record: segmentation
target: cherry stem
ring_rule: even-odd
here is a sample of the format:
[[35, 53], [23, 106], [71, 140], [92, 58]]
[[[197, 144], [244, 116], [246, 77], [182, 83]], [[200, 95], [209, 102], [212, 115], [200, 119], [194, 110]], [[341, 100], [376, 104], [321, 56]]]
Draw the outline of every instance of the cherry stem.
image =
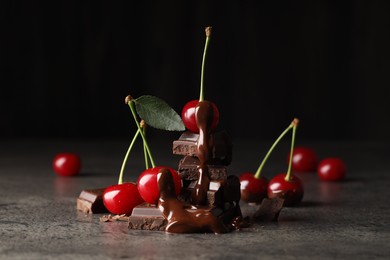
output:
[[293, 156], [295, 140], [296, 133], [296, 129], [298, 125], [299, 121], [299, 120], [295, 118], [291, 124], [293, 125], [292, 137], [291, 142], [290, 155], [288, 168], [285, 179], [286, 181], [290, 181], [291, 179], [291, 178], [292, 160]]
[[[148, 156], [149, 154], [146, 147], [145, 143], [143, 142], [144, 157], [145, 161], [145, 166], [147, 170], [149, 167], [149, 163]], [[146, 125], [142, 125], [144, 126], [141, 126], [143, 130], [143, 133], [146, 137]]]
[[140, 130], [138, 129], [131, 142], [124, 158], [121, 168], [119, 176], [118, 184], [123, 184], [123, 175], [126, 163], [128, 159], [128, 157], [137, 138], [140, 133]]
[[212, 27], [206, 27], [205, 30], [206, 36], [206, 40], [203, 55], [201, 71], [201, 77], [200, 94], [199, 101], [203, 101], [204, 99], [204, 71], [206, 56], [207, 51], [209, 43], [211, 37]]
[[148, 154], [149, 154], [149, 158], [152, 166], [154, 169], [155, 165], [154, 160], [148, 144], [145, 136], [140, 125], [137, 120], [137, 115], [135, 109], [134, 100], [132, 99], [128, 101], [128, 104], [132, 113], [136, 124], [143, 140], [144, 144], [145, 147]]
[[258, 179], [261, 177], [261, 173], [262, 169], [264, 166], [268, 158], [276, 146], [280, 141], [288, 132], [291, 128], [293, 128], [295, 119], [282, 133], [276, 140], [268, 151], [260, 165], [256, 172], [254, 177]]

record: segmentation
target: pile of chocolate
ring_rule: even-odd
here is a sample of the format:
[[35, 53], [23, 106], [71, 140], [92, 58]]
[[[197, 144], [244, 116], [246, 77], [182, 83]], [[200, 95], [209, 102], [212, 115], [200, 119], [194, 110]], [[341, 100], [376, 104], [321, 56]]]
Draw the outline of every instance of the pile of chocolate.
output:
[[[211, 102], [203, 101], [198, 103], [196, 117], [199, 133], [187, 131], [182, 133], [178, 140], [173, 141], [173, 154], [182, 156], [177, 170], [182, 180], [183, 186], [180, 196], [176, 196], [172, 174], [165, 167], [159, 171], [158, 186], [161, 194], [157, 205], [144, 203], [134, 208], [132, 214], [127, 218], [129, 229], [154, 230], [165, 231], [171, 233], [225, 233], [245, 227], [249, 224], [247, 217], [243, 218], [240, 206], [241, 191], [239, 178], [235, 175], [229, 175], [227, 169], [232, 160], [232, 143], [230, 137], [225, 131], [211, 129], [211, 121], [213, 114]], [[101, 200], [103, 189], [83, 190], [77, 200], [78, 209], [87, 213], [104, 213], [105, 210]], [[249, 220], [257, 219], [264, 220], [276, 220], [283, 204], [283, 200], [277, 199], [264, 199], [260, 206], [256, 205], [256, 210]]]
[[168, 232], [182, 233], [191, 232], [204, 232], [225, 233], [235, 229], [239, 229], [242, 224], [242, 215], [240, 207], [240, 182], [237, 176], [227, 174], [227, 167], [232, 161], [232, 145], [229, 135], [224, 131], [214, 131], [209, 127], [212, 110], [210, 102], [204, 101], [198, 104], [198, 119], [199, 133], [187, 131], [182, 134], [179, 139], [173, 142], [173, 154], [183, 156], [178, 165], [178, 172], [184, 184], [180, 195], [177, 199], [173, 193], [167, 196], [167, 186], [174, 185], [170, 183], [169, 176], [160, 175], [159, 184], [161, 197], [157, 206], [145, 204], [135, 207], [132, 214], [129, 218], [129, 228], [134, 229], [164, 230]]

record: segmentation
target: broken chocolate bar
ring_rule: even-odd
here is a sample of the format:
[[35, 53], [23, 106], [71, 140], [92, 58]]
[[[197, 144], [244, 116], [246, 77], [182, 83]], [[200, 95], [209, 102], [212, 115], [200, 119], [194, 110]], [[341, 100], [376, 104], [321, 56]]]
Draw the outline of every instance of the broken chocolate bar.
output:
[[[214, 180], [210, 181], [209, 186], [207, 193], [207, 204], [213, 206], [223, 207], [225, 203], [235, 202], [239, 201], [241, 196], [240, 189], [240, 182], [238, 177], [234, 175], [229, 175], [226, 179], [218, 180]], [[180, 195], [179, 200], [190, 203], [191, 201], [191, 196], [192, 190], [195, 186], [197, 181], [196, 180], [191, 182], [186, 186], [184, 186]]]
[[[183, 180], [197, 180], [198, 178], [198, 169], [197, 169], [200, 163], [198, 158], [197, 157], [189, 156], [185, 156], [184, 158], [180, 160], [178, 170], [178, 172], [180, 176]], [[227, 167], [223, 165], [221, 161], [219, 160], [214, 160], [208, 164], [208, 171], [211, 180], [215, 180], [226, 179], [227, 177]]]
[[[213, 135], [212, 158], [220, 159], [223, 165], [230, 165], [232, 158], [232, 144], [231, 140], [226, 131], [216, 131]], [[198, 150], [197, 145], [199, 134], [188, 131], [185, 131], [178, 140], [173, 141], [173, 154], [181, 155], [198, 157]]]
[[267, 198], [264, 198], [261, 203], [259, 207], [252, 217], [255, 221], [277, 221], [277, 220], [282, 209], [284, 203], [284, 199], [277, 197], [271, 199]]
[[85, 213], [92, 214], [103, 213], [107, 213], [108, 211], [104, 205], [103, 202], [102, 195], [103, 197], [104, 188], [101, 188], [97, 189], [82, 190], [77, 200], [77, 209]]
[[151, 205], [146, 203], [142, 203], [144, 204], [139, 205], [134, 208], [130, 217], [129, 216], [128, 229], [150, 230], [159, 231], [164, 231], [166, 226], [167, 226], [168, 222], [162, 215], [161, 211], [155, 205]]

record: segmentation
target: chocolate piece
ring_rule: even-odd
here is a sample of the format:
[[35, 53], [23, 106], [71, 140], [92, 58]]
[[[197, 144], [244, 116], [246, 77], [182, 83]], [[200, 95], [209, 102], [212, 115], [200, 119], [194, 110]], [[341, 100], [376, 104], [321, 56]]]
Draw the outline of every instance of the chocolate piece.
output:
[[222, 207], [226, 203], [234, 202], [238, 203], [240, 200], [240, 183], [238, 177], [230, 174], [226, 180], [212, 181], [210, 182], [209, 189], [207, 193], [208, 201], [210, 205]]
[[128, 228], [131, 229], [149, 230], [160, 231], [164, 231], [168, 223], [168, 221], [162, 216], [161, 211], [154, 205], [152, 205], [145, 203], [134, 207], [134, 208], [130, 217], [129, 216]]
[[92, 214], [103, 213], [107, 213], [108, 211], [104, 205], [103, 202], [102, 195], [103, 197], [104, 188], [101, 188], [97, 189], [82, 190], [77, 200], [77, 209], [85, 213]]
[[[210, 134], [213, 140], [213, 143], [211, 151], [211, 157], [217, 159], [221, 159], [221, 164], [226, 166], [230, 164], [232, 159], [232, 143], [230, 138], [226, 131], [221, 130]], [[187, 131], [180, 136], [178, 140], [173, 141], [173, 154], [188, 156], [199, 157], [199, 153], [197, 145], [200, 134]]]
[[[200, 164], [200, 160], [196, 157], [190, 156], [185, 156], [184, 158], [180, 160], [178, 170], [178, 172], [180, 176], [183, 180], [197, 180], [198, 178], [198, 171], [197, 169]], [[226, 179], [227, 177], [227, 168], [226, 166], [222, 164], [221, 160], [216, 159], [208, 163], [208, 170], [210, 177], [211, 180], [215, 180]]]
[[271, 199], [267, 198], [264, 198], [261, 203], [258, 210], [253, 214], [252, 218], [256, 221], [277, 221], [278, 218], [284, 202], [284, 199], [277, 197]]
[[[227, 202], [239, 202], [241, 194], [240, 191], [240, 185], [239, 178], [234, 175], [229, 175], [226, 179], [222, 180], [213, 180], [209, 182], [209, 186], [207, 192], [207, 205], [222, 207]], [[189, 203], [191, 202], [191, 193], [197, 182], [198, 181], [193, 181], [183, 187], [182, 191], [179, 197], [179, 200]]]

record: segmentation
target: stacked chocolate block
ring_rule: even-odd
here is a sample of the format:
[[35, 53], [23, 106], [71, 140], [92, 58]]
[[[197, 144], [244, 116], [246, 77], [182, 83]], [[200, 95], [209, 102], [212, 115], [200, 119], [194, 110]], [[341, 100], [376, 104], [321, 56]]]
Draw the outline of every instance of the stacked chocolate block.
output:
[[[240, 199], [240, 193], [239, 182], [235, 183], [234, 177], [231, 176], [228, 180], [227, 166], [231, 163], [232, 157], [232, 147], [231, 140], [225, 131], [218, 131], [213, 134], [214, 143], [212, 151], [212, 159], [208, 163], [208, 170], [210, 181], [209, 190], [207, 194], [208, 202], [208, 206], [218, 206], [222, 205], [226, 202], [233, 202]], [[183, 156], [178, 165], [178, 172], [183, 182], [183, 189], [179, 199], [183, 201], [191, 204], [191, 196], [192, 190], [198, 180], [198, 167], [200, 163], [198, 157], [197, 145], [199, 134], [187, 131], [181, 135], [179, 139], [173, 142], [173, 154]], [[238, 187], [233, 186], [238, 184]]]

